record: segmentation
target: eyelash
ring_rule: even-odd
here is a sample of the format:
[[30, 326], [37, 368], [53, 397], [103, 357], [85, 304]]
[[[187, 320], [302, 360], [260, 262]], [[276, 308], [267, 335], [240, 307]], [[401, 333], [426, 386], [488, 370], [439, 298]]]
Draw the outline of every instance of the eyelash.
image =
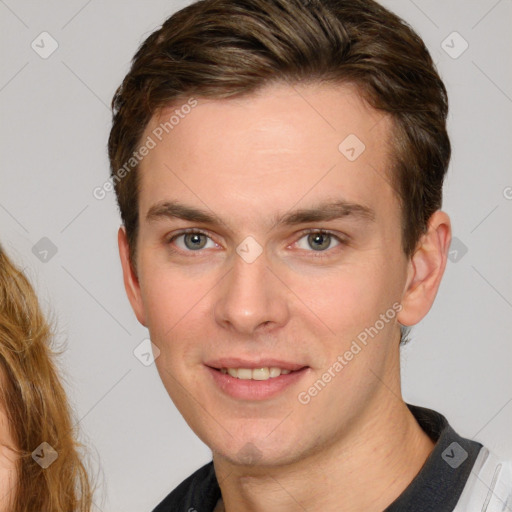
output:
[[[304, 250], [302, 251], [313, 253], [311, 256], [317, 258], [324, 258], [330, 256], [332, 251], [336, 249], [336, 247], [345, 246], [348, 244], [348, 237], [342, 237], [331, 231], [317, 228], [303, 230], [295, 243], [310, 234], [317, 234], [328, 235], [335, 239], [340, 244], [337, 246], [323, 251], [319, 251], [309, 250], [311, 251]], [[209, 232], [194, 228], [189, 228], [180, 231], [167, 240], [167, 244], [171, 244], [176, 239], [181, 236], [188, 234], [200, 234], [206, 236], [211, 240], [214, 241]], [[192, 253], [197, 252], [199, 254], [191, 256], [194, 257], [198, 257], [203, 250], [192, 251], [190, 250], [185, 253]], [[174, 252], [183, 253], [181, 249], [177, 250], [173, 249]]]

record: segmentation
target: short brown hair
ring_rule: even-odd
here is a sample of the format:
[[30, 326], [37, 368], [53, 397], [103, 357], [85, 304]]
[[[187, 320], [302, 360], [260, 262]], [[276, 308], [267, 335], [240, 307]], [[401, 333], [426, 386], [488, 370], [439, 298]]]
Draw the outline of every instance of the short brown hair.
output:
[[123, 222], [127, 232], [131, 259], [135, 265], [138, 224], [138, 178], [136, 165], [120, 179], [118, 172], [131, 158], [149, 121], [158, 110], [191, 96], [219, 98], [247, 95], [266, 85], [277, 82], [295, 83], [317, 81], [353, 84], [370, 106], [390, 114], [393, 121], [392, 145], [393, 153], [389, 175], [402, 209], [402, 243], [405, 254], [411, 257], [421, 236], [427, 230], [429, 217], [441, 207], [443, 182], [450, 158], [451, 149], [446, 127], [448, 104], [446, 89], [422, 40], [403, 20], [372, 0], [201, 0], [182, 9], [166, 20], [160, 29], [151, 34], [138, 49], [129, 72], [116, 92], [112, 101], [113, 123], [108, 146], [112, 177]]

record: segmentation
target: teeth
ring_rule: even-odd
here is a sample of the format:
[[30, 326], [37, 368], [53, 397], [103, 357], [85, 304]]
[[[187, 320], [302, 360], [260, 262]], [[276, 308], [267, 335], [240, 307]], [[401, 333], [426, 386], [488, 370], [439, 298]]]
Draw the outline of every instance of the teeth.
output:
[[264, 367], [262, 368], [253, 369], [241, 368], [221, 368], [221, 372], [224, 374], [228, 374], [233, 377], [244, 380], [266, 380], [277, 377], [281, 375], [289, 374], [291, 371], [287, 369], [283, 369], [276, 367]]
[[282, 370], [279, 368], [275, 367], [271, 367], [269, 370], [269, 376], [273, 378], [277, 377], [281, 374]]
[[237, 370], [237, 375], [235, 376], [239, 379], [246, 380], [248, 380], [252, 378], [252, 370], [250, 369], [246, 369], [240, 368]]

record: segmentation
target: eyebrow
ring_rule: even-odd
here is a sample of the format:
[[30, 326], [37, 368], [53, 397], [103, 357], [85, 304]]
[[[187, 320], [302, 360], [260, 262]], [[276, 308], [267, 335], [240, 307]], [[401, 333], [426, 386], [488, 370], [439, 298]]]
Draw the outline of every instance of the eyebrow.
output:
[[[375, 219], [375, 211], [367, 206], [343, 200], [338, 200], [319, 203], [308, 208], [299, 209], [279, 215], [273, 216], [272, 229], [281, 225], [291, 226], [313, 222], [328, 221], [349, 217], [372, 223]], [[150, 207], [146, 215], [146, 222], [152, 222], [164, 218], [172, 218], [212, 225], [228, 225], [220, 217], [213, 212], [186, 205], [177, 201], [161, 201]]]

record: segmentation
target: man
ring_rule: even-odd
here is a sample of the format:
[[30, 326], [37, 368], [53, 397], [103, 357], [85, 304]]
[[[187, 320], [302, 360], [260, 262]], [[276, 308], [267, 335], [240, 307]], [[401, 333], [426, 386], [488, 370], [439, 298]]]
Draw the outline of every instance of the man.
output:
[[451, 153], [446, 127], [447, 105], [446, 90], [421, 39], [400, 19], [373, 1], [208, 0], [190, 5], [170, 17], [137, 51], [131, 69], [113, 99], [114, 117], [109, 146], [112, 176], [123, 221], [118, 237], [126, 291], [138, 320], [149, 329], [152, 342], [159, 351], [156, 365], [168, 393], [192, 429], [212, 449], [213, 461], [186, 479], [154, 511], [405, 511], [503, 510], [511, 507], [511, 468], [477, 442], [460, 437], [438, 412], [404, 403], [400, 393], [399, 345], [406, 341], [406, 327], [419, 323], [433, 304], [445, 267], [451, 237], [450, 218], [441, 210], [442, 186]]

